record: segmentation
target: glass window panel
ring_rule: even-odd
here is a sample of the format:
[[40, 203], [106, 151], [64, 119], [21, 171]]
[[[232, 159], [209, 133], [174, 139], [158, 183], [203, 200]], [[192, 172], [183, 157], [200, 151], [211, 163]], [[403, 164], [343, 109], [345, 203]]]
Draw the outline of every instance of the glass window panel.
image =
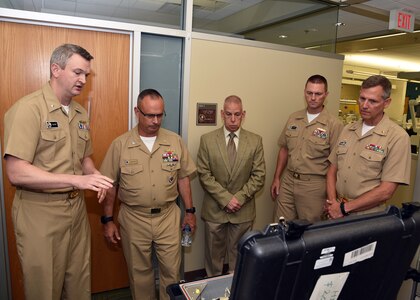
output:
[[25, 0], [0, 0], [0, 7], [56, 14], [97, 19], [134, 23], [180, 29], [183, 23], [182, 19], [183, 15], [183, 0], [171, 0], [167, 1], [159, 0], [81, 0], [74, 1], [62, 0], [45, 0], [41, 1]]
[[162, 126], [175, 132], [180, 133], [181, 90], [182, 58], [183, 41], [182, 38], [154, 35], [143, 33], [141, 39], [140, 86], [140, 90], [151, 88], [156, 89], [163, 97], [165, 101], [165, 106], [166, 116], [163, 121]]
[[196, 31], [234, 36], [241, 38], [305, 48], [315, 46], [320, 50], [335, 52], [336, 28], [338, 13], [338, 5], [314, 0], [279, 0], [275, 1], [261, 0], [245, 0], [241, 1], [229, 0], [214, 1], [208, 0], [194, 0], [193, 21], [193, 30]]

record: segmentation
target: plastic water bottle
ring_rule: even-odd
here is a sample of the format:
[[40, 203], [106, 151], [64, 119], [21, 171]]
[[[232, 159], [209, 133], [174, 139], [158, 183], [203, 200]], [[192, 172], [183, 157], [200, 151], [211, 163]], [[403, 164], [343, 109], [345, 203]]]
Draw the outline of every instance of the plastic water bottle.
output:
[[190, 247], [192, 243], [191, 227], [187, 224], [186, 224], [182, 230], [181, 245], [185, 247]]

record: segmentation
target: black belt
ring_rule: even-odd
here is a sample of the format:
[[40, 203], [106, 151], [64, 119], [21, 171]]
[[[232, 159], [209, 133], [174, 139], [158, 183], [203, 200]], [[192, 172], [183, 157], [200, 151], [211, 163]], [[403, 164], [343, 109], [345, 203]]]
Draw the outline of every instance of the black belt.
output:
[[157, 214], [161, 212], [161, 208], [151, 208], [150, 211], [151, 214]]

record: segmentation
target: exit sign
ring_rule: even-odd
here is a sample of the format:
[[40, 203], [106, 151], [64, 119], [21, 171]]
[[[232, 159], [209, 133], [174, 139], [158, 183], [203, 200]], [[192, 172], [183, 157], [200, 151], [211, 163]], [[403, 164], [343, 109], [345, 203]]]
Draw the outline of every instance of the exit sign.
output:
[[389, 29], [394, 29], [402, 31], [411, 32], [415, 31], [414, 30], [415, 17], [414, 14], [405, 11], [399, 10], [391, 10], [390, 13]]

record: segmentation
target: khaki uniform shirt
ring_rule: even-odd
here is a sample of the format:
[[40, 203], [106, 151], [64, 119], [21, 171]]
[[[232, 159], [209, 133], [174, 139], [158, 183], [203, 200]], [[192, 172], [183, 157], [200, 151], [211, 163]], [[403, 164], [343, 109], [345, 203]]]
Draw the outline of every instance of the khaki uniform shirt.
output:
[[[65, 174], [82, 174], [82, 159], [92, 154], [91, 138], [89, 131], [89, 124], [87, 112], [79, 103], [72, 101], [70, 105], [69, 117], [63, 110], [49, 83], [47, 83], [41, 89], [18, 100], [8, 111], [5, 115], [4, 123], [5, 127], [5, 136], [4, 155], [11, 155], [29, 162], [33, 165], [47, 172]], [[47, 192], [54, 192], [62, 190], [48, 190]]]
[[287, 169], [301, 174], [320, 175], [326, 175], [329, 164], [327, 160], [331, 150], [335, 144], [344, 125], [337, 118], [331, 114], [324, 108], [321, 112], [312, 122], [308, 123], [307, 114], [306, 109], [293, 113], [289, 118], [282, 132], [278, 142], [280, 147], [286, 147], [288, 150], [288, 156]]
[[176, 200], [178, 193], [177, 182], [179, 178], [183, 178], [190, 175], [195, 172], [196, 168], [189, 154], [187, 149], [180, 136], [170, 131], [161, 128], [159, 131], [151, 153], [140, 138], [137, 125], [135, 128], [115, 139], [109, 148], [100, 170], [102, 174], [111, 178], [119, 184], [119, 189], [118, 194], [121, 201], [128, 205], [136, 205], [148, 208], [159, 207], [163, 206], [169, 202]]
[[411, 162], [410, 141], [408, 134], [399, 126], [390, 120], [388, 116], [384, 114], [383, 118], [376, 127], [372, 129], [363, 136], [361, 136], [362, 124], [362, 120], [352, 124], [348, 124], [343, 130], [335, 147], [329, 158], [330, 162], [338, 167], [336, 184], [337, 194], [350, 200], [356, 198], [380, 185], [381, 181], [385, 181], [405, 184], [409, 184], [410, 178], [410, 166]]

